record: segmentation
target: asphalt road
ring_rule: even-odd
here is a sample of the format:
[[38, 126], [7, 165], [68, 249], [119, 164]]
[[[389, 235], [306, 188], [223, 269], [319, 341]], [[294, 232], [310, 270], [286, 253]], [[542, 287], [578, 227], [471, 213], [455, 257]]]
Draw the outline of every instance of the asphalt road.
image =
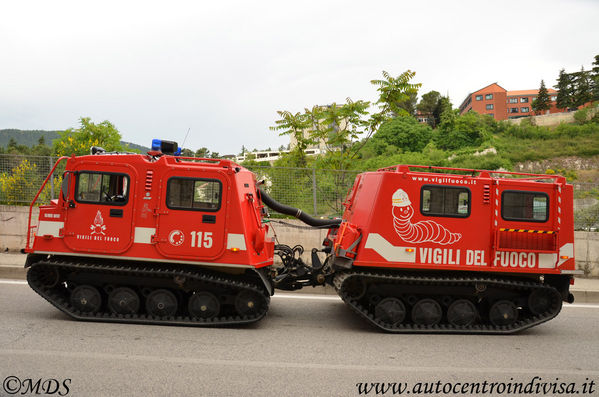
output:
[[[536, 376], [554, 384], [573, 382], [580, 393], [585, 382], [599, 383], [599, 305], [575, 305], [565, 308], [555, 320], [519, 334], [507, 336], [429, 335], [391, 335], [378, 332], [358, 318], [338, 299], [326, 296], [294, 295], [273, 298], [270, 311], [266, 318], [254, 325], [236, 328], [203, 328], [96, 323], [72, 321], [24, 285], [0, 281], [0, 379], [3, 383], [0, 395], [6, 395], [15, 388], [16, 377], [22, 382], [54, 379], [61, 383], [60, 393], [72, 396], [142, 396], [153, 395], [218, 396], [359, 396], [358, 383], [392, 382], [412, 388], [439, 381], [439, 387], [455, 387], [448, 395], [461, 395], [463, 384], [489, 382], [506, 383], [521, 382], [525, 385]], [[500, 395], [514, 395], [506, 388]], [[592, 395], [599, 395], [597, 384]]]

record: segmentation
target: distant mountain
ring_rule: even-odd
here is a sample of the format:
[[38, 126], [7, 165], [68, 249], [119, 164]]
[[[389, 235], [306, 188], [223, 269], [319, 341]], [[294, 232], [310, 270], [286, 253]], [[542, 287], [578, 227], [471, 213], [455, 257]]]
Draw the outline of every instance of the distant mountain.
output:
[[43, 135], [45, 142], [45, 144], [51, 146], [53, 140], [59, 138], [58, 131], [35, 130], [2, 129], [4, 130], [0, 130], [0, 147], [6, 147], [12, 137], [19, 145], [31, 147], [38, 145], [39, 140]]
[[151, 148], [144, 146], [128, 142], [122, 141], [121, 140], [121, 144], [124, 146], [128, 146], [131, 149], [137, 149], [142, 153], [144, 154], [151, 150]]
[[[43, 136], [46, 145], [51, 146], [53, 140], [59, 138], [58, 131], [35, 130], [2, 129], [4, 130], [0, 130], [0, 147], [6, 147], [12, 137], [16, 141], [18, 145], [24, 145], [30, 147], [38, 145], [39, 139]], [[138, 149], [142, 153], [152, 150], [148, 147], [129, 142], [121, 141], [121, 144], [132, 149]]]

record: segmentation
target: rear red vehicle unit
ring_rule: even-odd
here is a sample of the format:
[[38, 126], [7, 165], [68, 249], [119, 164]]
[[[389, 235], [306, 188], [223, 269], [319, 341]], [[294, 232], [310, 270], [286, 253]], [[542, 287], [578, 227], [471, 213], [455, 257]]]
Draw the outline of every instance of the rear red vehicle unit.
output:
[[[330, 283], [348, 305], [376, 327], [391, 332], [447, 332], [510, 333], [547, 321], [559, 313], [563, 301], [573, 301], [568, 287], [575, 271], [572, 202], [572, 186], [559, 176], [412, 166], [398, 166], [360, 174], [347, 196], [343, 219], [316, 219], [295, 208], [278, 203], [259, 188], [254, 174], [229, 160], [186, 158], [154, 151], [146, 155], [109, 153], [95, 147], [89, 156], [61, 158], [55, 167], [66, 161], [60, 198], [40, 207], [38, 225], [30, 224], [26, 250], [29, 285], [52, 304], [76, 319], [144, 323], [200, 325], [241, 324], [259, 320], [266, 314], [273, 289], [291, 290]], [[267, 236], [266, 206], [329, 231], [321, 249], [312, 248], [310, 265], [302, 262], [302, 246], [277, 245]], [[156, 148], [176, 152], [177, 144], [157, 141]], [[273, 255], [280, 256], [282, 264], [274, 265]]]

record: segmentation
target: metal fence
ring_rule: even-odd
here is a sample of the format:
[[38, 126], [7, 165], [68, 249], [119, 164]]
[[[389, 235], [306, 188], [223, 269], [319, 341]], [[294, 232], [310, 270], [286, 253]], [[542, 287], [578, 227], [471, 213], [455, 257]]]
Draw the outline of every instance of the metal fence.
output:
[[[288, 168], [255, 166], [247, 168], [256, 173], [258, 180], [263, 180], [265, 189], [276, 201], [299, 208], [308, 213], [319, 216], [332, 216], [341, 215], [343, 211], [342, 204], [349, 189], [353, 184], [358, 171], [347, 171], [327, 170], [308, 168]], [[0, 154], [0, 204], [23, 205], [29, 204], [33, 199], [39, 188], [57, 160], [57, 157], [14, 155]], [[63, 169], [58, 168], [39, 199], [41, 204], [57, 197]]]
[[[343, 213], [343, 202], [359, 171], [344, 171], [307, 168], [288, 168], [261, 166], [247, 167], [257, 175], [258, 180], [263, 180], [266, 191], [276, 200], [282, 203], [299, 208], [308, 213], [318, 216], [335, 216]], [[0, 154], [0, 204], [8, 204], [25, 205], [31, 202], [45, 178], [58, 158], [46, 156], [31, 156]], [[595, 212], [599, 210], [599, 186], [593, 183], [582, 183], [574, 181], [574, 202], [576, 229], [587, 229], [596, 227], [599, 220], [593, 223]], [[50, 180], [39, 201], [41, 204], [57, 197], [63, 169], [58, 169]]]
[[[44, 180], [56, 162], [57, 158], [50, 156], [39, 156], [0, 154], [0, 204], [22, 205], [29, 204], [35, 196]], [[59, 188], [55, 185], [61, 180], [62, 170], [60, 170], [55, 173], [54, 177], [50, 179], [41, 197], [42, 200], [48, 201], [55, 198]]]
[[281, 203], [299, 208], [305, 212], [317, 216], [340, 216], [344, 211], [343, 203], [349, 190], [353, 184], [356, 177], [361, 171], [347, 171], [307, 168], [287, 168], [252, 166], [247, 168], [255, 173], [259, 181], [264, 181], [264, 188], [270, 196]]

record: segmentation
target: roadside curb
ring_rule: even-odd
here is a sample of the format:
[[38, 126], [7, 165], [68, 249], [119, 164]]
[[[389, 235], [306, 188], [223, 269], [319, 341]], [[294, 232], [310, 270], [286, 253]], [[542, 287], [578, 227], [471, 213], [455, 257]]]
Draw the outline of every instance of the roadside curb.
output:
[[575, 301], [574, 299], [574, 303], [599, 303], [599, 291], [572, 290], [570, 292], [574, 295]]
[[25, 268], [21, 266], [0, 266], [0, 279], [8, 279], [25, 280], [27, 272]]

